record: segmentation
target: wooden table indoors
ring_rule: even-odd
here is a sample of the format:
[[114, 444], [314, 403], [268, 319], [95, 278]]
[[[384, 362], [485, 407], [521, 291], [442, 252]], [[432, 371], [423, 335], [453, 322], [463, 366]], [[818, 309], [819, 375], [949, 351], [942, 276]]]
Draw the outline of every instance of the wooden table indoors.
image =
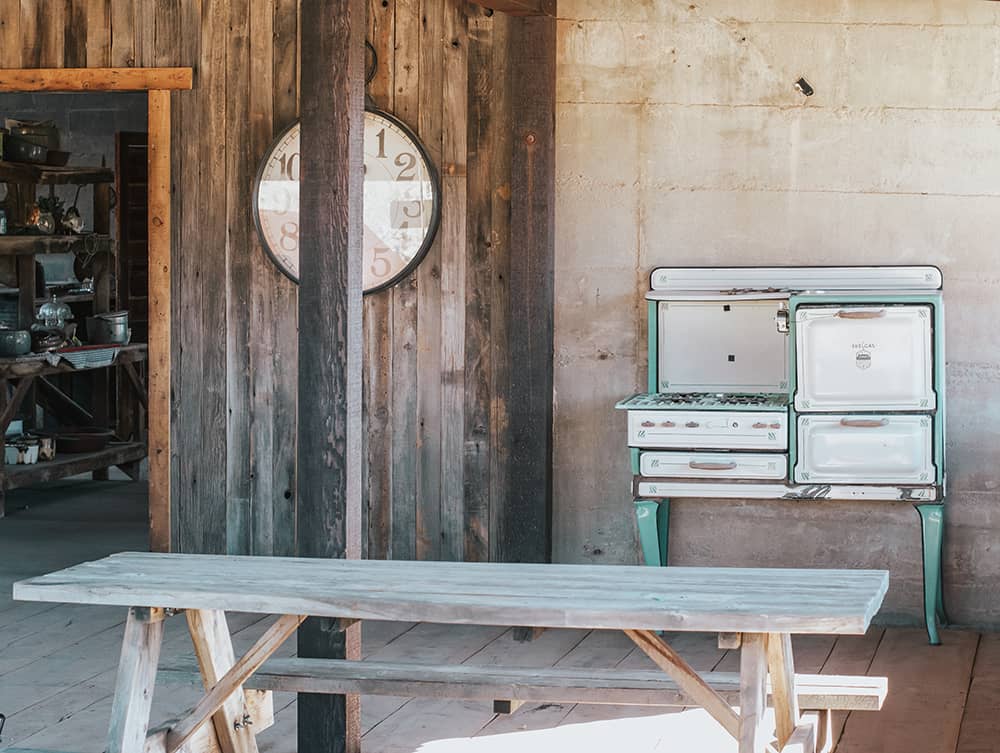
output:
[[[863, 634], [881, 605], [889, 580], [885, 571], [684, 568], [368, 561], [125, 553], [17, 583], [14, 599], [129, 607], [106, 753], [257, 752], [255, 736], [270, 721], [270, 691], [442, 697], [517, 702], [571, 702], [704, 707], [739, 743], [739, 753], [774, 751], [809, 753], [829, 747], [829, 710], [878, 710], [886, 694], [885, 678], [809, 676], [794, 674], [791, 634]], [[343, 660], [269, 658], [307, 616], [339, 619], [343, 629], [359, 620], [623, 630], [663, 671], [438, 666]], [[151, 733], [148, 726], [164, 618], [184, 610], [207, 694], [185, 716]], [[660, 631], [716, 632], [730, 645], [741, 645], [740, 675], [695, 672], [671, 647]], [[241, 658], [235, 658], [224, 612], [283, 614]], [[775, 711], [775, 725], [764, 723], [769, 696]]]

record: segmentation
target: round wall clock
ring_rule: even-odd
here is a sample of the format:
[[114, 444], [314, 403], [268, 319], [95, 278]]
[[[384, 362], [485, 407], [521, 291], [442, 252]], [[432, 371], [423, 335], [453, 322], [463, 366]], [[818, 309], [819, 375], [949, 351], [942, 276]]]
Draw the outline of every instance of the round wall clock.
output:
[[[407, 276], [420, 262], [432, 243], [440, 221], [440, 187], [437, 171], [416, 135], [400, 120], [382, 111], [366, 110], [364, 138], [364, 201], [363, 288], [365, 294], [385, 289]], [[299, 181], [302, 156], [300, 152], [300, 124], [295, 122], [280, 134], [268, 150], [259, 168], [254, 190], [254, 218], [266, 252], [282, 272], [296, 283], [299, 279]]]

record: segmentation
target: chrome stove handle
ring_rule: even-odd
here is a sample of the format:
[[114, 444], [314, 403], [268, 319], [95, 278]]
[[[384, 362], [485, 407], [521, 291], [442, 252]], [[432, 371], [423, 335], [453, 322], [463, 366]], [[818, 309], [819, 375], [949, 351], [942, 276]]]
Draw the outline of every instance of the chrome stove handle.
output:
[[866, 320], [882, 318], [886, 315], [885, 310], [871, 311], [872, 310], [853, 311], [841, 310], [836, 314], [837, 318], [852, 320]]
[[841, 426], [852, 428], [880, 428], [889, 425], [889, 419], [851, 419], [845, 418], [840, 421]]
[[689, 461], [689, 468], [693, 470], [712, 471], [725, 471], [734, 470], [738, 467], [736, 462], [720, 463]]

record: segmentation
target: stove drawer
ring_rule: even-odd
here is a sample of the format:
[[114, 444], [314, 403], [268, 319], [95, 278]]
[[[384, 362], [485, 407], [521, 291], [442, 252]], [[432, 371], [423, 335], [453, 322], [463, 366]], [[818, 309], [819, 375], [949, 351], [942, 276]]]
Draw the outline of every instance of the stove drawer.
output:
[[921, 415], [902, 415], [884, 416], [866, 415], [822, 415], [800, 416], [798, 420], [798, 457], [793, 478], [799, 483], [862, 484], [933, 484], [937, 478], [933, 461], [933, 429], [931, 417]]
[[937, 407], [933, 384], [932, 309], [929, 305], [844, 305], [840, 306], [803, 306], [796, 310], [796, 346], [797, 390], [795, 405], [798, 411], [888, 411], [931, 410]]
[[628, 440], [631, 447], [661, 449], [786, 450], [788, 445], [787, 415], [782, 412], [692, 411], [630, 411], [628, 413]]
[[788, 457], [782, 454], [653, 452], [641, 453], [640, 462], [641, 476], [657, 478], [699, 478], [784, 480], [787, 476]]

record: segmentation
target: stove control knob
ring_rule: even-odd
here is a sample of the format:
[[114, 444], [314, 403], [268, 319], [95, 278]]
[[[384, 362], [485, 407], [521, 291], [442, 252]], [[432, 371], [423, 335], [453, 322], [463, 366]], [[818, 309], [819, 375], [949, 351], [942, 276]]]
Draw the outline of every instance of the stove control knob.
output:
[[645, 428], [650, 428], [656, 426], [655, 422], [647, 420], [641, 423], [641, 426]]
[[676, 426], [676, 423], [672, 421], [666, 421], [661, 424], [662, 427], [667, 428], [672, 428]]
[[779, 423], [773, 423], [769, 425], [771, 429], [780, 429], [782, 425]]
[[698, 428], [700, 425], [700, 423], [692, 421], [685, 424], [686, 428]]
[[753, 429], [764, 429], [769, 428], [767, 424], [762, 422], [758, 422], [758, 423], [753, 424]]

